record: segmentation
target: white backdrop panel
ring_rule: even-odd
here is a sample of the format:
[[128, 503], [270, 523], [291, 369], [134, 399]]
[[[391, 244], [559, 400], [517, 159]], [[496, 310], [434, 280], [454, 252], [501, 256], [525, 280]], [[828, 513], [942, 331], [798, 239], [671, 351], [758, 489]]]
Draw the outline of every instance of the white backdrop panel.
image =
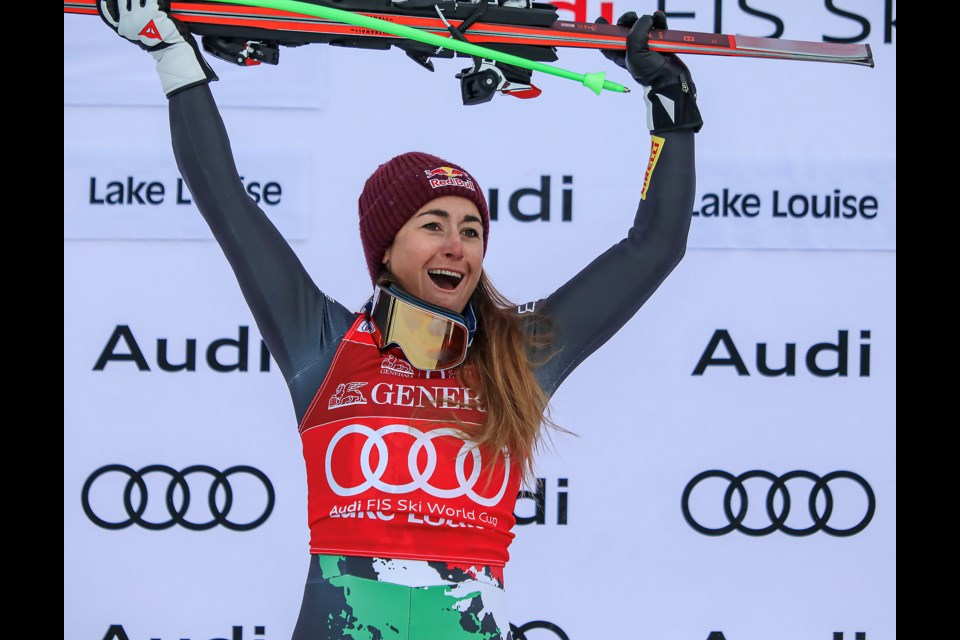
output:
[[[212, 234], [202, 217], [198, 216], [188, 188], [179, 174], [169, 145], [127, 144], [113, 148], [98, 142], [89, 146], [64, 146], [64, 239], [212, 239]], [[260, 149], [245, 149], [238, 154], [244, 188], [288, 240], [306, 240], [308, 214], [310, 210], [309, 155], [306, 148], [287, 143]]]
[[[545, 524], [519, 526], [507, 575], [515, 623], [550, 620], [574, 640], [601, 638], [703, 639], [720, 630], [728, 640], [850, 638], [863, 631], [868, 640], [895, 638], [896, 47], [885, 42], [890, 2], [860, 0], [843, 3], [862, 22], [817, 3], [751, 5], [783, 21], [783, 37], [855, 36], [868, 25], [878, 68], [688, 57], [706, 124], [698, 139], [698, 215], [708, 194], [757, 193], [758, 216], [694, 216], [689, 254], [640, 314], [564, 383], [554, 400], [554, 418], [579, 437], [558, 435], [540, 458], [537, 475], [545, 480]], [[177, 193], [164, 105], [149, 57], [117, 39], [94, 17], [67, 16], [65, 28], [64, 191], [64, 462], [65, 638], [109, 637], [154, 638], [273, 640], [290, 636], [298, 609], [307, 560], [305, 479], [292, 407], [276, 366], [262, 372], [259, 336], [228, 265], [190, 205], [105, 206], [90, 203], [90, 177], [143, 176]], [[356, 226], [356, 198], [372, 169], [396, 153], [419, 148], [467, 165], [499, 201], [486, 266], [504, 293], [520, 302], [545, 296], [622, 236], [636, 208], [648, 145], [641, 94], [596, 97], [571, 83], [537, 75], [545, 95], [530, 102], [499, 98], [484, 106], [463, 108], [453, 74], [464, 61], [437, 61], [437, 74], [423, 73], [399, 52], [343, 51], [317, 46], [283, 50], [278, 68], [240, 69], [213, 61], [222, 81], [213, 85], [243, 174], [249, 181], [282, 183], [282, 203], [269, 212], [324, 291], [355, 309], [369, 292]], [[856, 536], [702, 535], [684, 520], [680, 497], [693, 476], [713, 468], [731, 473], [848, 470], [865, 478], [876, 498], [874, 519]], [[83, 484], [100, 468], [110, 465], [253, 467], [266, 477], [276, 499], [265, 523], [249, 531], [128, 528], [111, 530], [95, 525], [82, 506]], [[748, 13], [738, 2], [666, 2], [673, 28], [728, 31], [770, 36], [776, 21]], [[877, 198], [876, 218], [773, 217], [773, 193], [833, 195]], [[103, 520], [122, 521], [125, 480], [117, 473], [101, 475], [89, 491], [90, 510]], [[854, 482], [833, 481], [831, 526], [854, 527], [869, 505]], [[235, 492], [231, 518], [253, 521], [269, 501], [263, 483], [243, 473], [230, 476]], [[827, 342], [837, 346], [846, 334], [848, 375], [816, 376], [806, 366], [806, 353]], [[710, 479], [693, 492], [691, 512], [707, 526], [722, 526], [723, 483]], [[562, 66], [580, 70], [606, 69], [618, 82], [630, 80], [594, 52], [561, 52]], [[810, 481], [792, 480], [789, 526], [807, 527]], [[146, 520], [165, 518], [166, 477], [148, 474]], [[192, 474], [189, 519], [208, 519], [209, 476]], [[747, 526], [764, 527], [766, 483], [749, 480]], [[790, 343], [797, 353], [794, 375], [763, 375], [757, 363], [758, 344], [767, 344], [769, 368], [783, 367]], [[716, 337], [715, 360], [730, 359], [733, 345], [750, 375], [719, 363], [693, 372]], [[164, 371], [159, 350], [171, 364], [186, 362], [193, 343], [195, 370]], [[836, 367], [839, 349], [820, 348], [817, 367]], [[109, 359], [95, 369], [103, 354], [131, 354], [135, 345], [143, 361]], [[605, 8], [600, 2], [574, 5], [592, 17]], [[246, 354], [246, 370], [217, 371]], [[536, 629], [528, 640], [556, 640], [558, 634]], [[617, 2], [611, 13], [653, 8]], [[531, 515], [534, 500], [522, 499], [517, 514]], [[510, 195], [527, 190], [511, 214]]]
[[[119, 38], [104, 38], [105, 24], [97, 17], [73, 15], [64, 15], [64, 105], [81, 105], [165, 106], [166, 100], [157, 78], [150, 70], [154, 65], [152, 58], [145, 54], [140, 56], [132, 55], [131, 45]], [[223, 106], [244, 107], [288, 107], [312, 109], [320, 108], [323, 103], [326, 56], [324, 47], [303, 48], [296, 56], [283, 56], [283, 63], [289, 72], [296, 70], [302, 81], [290, 83], [287, 76], [278, 74], [268, 65], [240, 67], [216, 60], [212, 63], [224, 87], [217, 99]]]

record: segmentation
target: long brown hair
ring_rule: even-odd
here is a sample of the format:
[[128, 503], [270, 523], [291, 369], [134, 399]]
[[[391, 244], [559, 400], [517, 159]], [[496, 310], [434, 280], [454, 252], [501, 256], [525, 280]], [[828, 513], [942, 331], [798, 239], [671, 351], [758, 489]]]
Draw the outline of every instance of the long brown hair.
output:
[[[554, 423], [550, 416], [548, 396], [534, 376], [534, 367], [544, 363], [554, 354], [549, 320], [536, 312], [524, 315], [524, 322], [538, 323], [536, 335], [524, 331], [516, 306], [495, 288], [483, 271], [471, 299], [478, 324], [478, 329], [465, 360], [457, 369], [457, 374], [464, 385], [477, 394], [479, 407], [486, 412], [486, 419], [480, 430], [470, 429], [469, 436], [478, 445], [495, 452], [494, 462], [502, 460], [505, 453], [517, 462], [524, 478], [533, 477], [534, 454], [541, 448], [544, 434], [541, 425], [570, 433]], [[400, 284], [395, 276], [383, 267], [377, 281], [379, 285]], [[463, 425], [451, 412], [451, 419]]]
[[553, 355], [549, 327], [545, 318], [533, 314], [524, 316], [526, 322], [538, 322], [540, 326], [536, 336], [524, 331], [515, 306], [496, 289], [483, 272], [471, 299], [478, 322], [478, 330], [460, 371], [461, 381], [479, 395], [481, 405], [486, 412], [486, 421], [481, 431], [471, 435], [476, 443], [501, 454], [505, 452], [518, 463], [524, 476], [528, 478], [533, 476], [534, 454], [542, 444], [544, 432], [540, 425], [560, 429], [550, 418], [547, 394], [540, 385], [534, 374], [534, 367], [545, 362]]

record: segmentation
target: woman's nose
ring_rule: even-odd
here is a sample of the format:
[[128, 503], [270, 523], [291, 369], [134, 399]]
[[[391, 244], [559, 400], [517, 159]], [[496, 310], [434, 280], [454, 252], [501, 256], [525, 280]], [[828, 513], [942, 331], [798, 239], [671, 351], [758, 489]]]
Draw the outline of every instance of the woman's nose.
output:
[[452, 258], [459, 259], [463, 257], [463, 244], [459, 234], [457, 233], [451, 233], [446, 237], [446, 241], [444, 247], [444, 255]]

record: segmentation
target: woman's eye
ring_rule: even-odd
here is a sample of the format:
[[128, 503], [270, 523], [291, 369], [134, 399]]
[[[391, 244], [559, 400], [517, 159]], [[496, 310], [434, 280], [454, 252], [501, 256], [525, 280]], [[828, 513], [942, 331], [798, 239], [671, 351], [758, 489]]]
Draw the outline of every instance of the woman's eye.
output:
[[475, 229], [471, 228], [466, 228], [463, 233], [468, 237], [472, 238], [476, 238], [480, 237], [480, 236], [479, 232]]
[[423, 228], [434, 231], [439, 230], [440, 226], [437, 222], [431, 222], [424, 225]]

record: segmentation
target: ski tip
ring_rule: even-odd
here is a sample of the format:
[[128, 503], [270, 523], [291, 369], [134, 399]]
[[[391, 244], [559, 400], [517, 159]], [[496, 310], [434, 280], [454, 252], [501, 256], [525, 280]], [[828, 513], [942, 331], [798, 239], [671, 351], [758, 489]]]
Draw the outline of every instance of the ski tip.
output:
[[866, 44], [866, 53], [867, 51], [866, 62], [871, 69], [875, 67], [872, 51], [870, 44]]

